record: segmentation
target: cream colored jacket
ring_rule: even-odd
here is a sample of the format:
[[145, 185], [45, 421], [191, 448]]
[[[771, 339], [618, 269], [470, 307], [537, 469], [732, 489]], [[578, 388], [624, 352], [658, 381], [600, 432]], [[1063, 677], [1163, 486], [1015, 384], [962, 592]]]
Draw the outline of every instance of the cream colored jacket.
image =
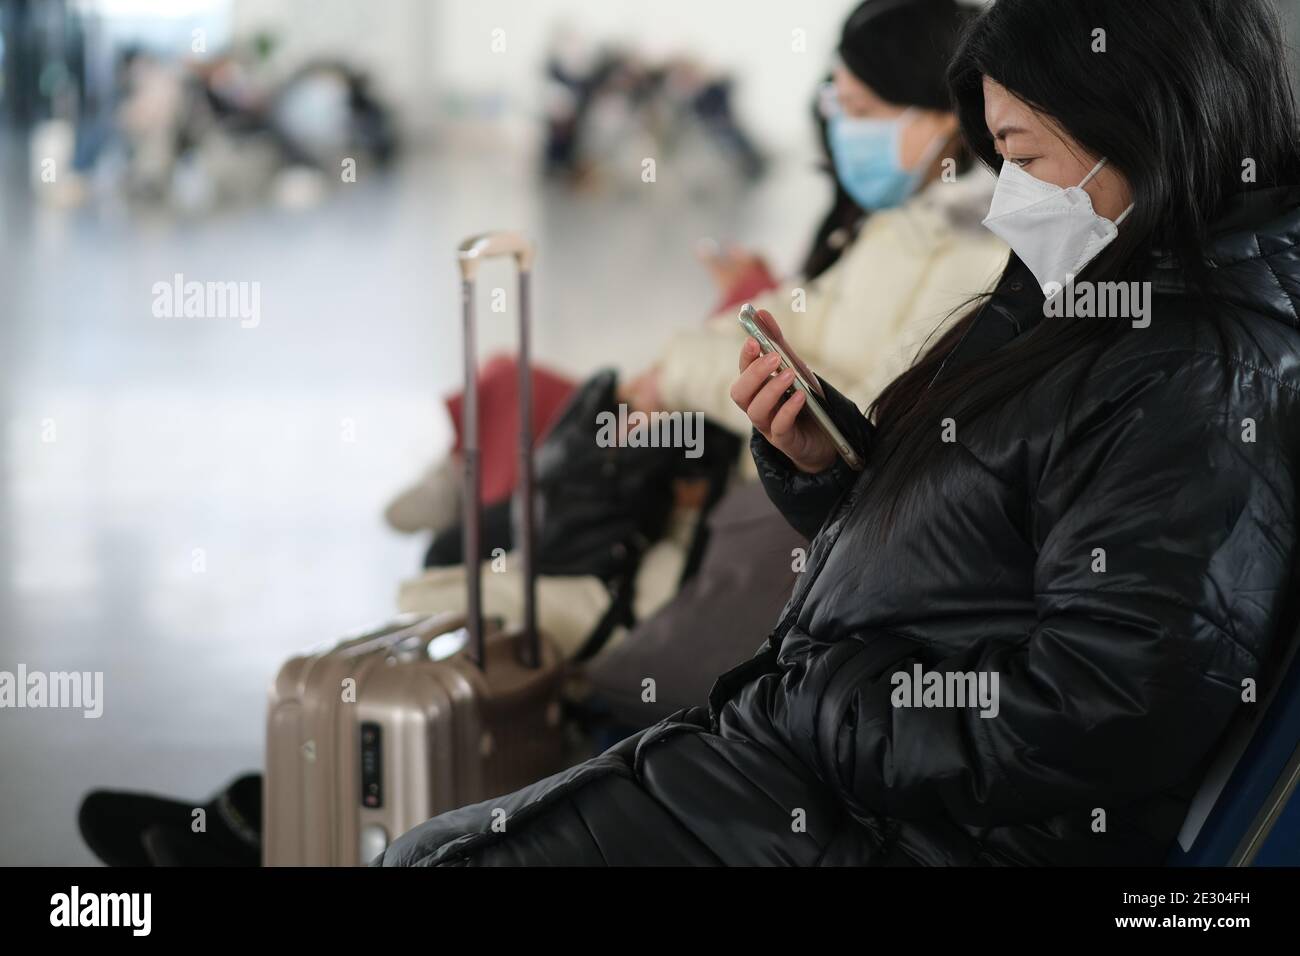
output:
[[[838, 261], [815, 280], [791, 282], [754, 300], [754, 305], [772, 312], [789, 344], [812, 369], [863, 409], [913, 360], [933, 332], [965, 311], [959, 308], [977, 294], [990, 290], [1006, 263], [1008, 248], [982, 226], [996, 179], [981, 166], [951, 182], [936, 181], [900, 207], [871, 215]], [[722, 424], [748, 435], [750, 422], [728, 397], [744, 336], [732, 310], [675, 333], [660, 358], [660, 392], [664, 405], [671, 410], [700, 411]]]

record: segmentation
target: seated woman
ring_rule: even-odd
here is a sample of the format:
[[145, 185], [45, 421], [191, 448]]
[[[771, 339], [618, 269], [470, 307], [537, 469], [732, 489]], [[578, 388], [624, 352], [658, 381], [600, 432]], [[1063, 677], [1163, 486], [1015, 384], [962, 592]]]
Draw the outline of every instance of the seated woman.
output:
[[[627, 739], [599, 757], [510, 795], [436, 817], [395, 841], [383, 864], [1158, 864], [1165, 856], [1228, 721], [1276, 676], [1276, 655], [1294, 630], [1297, 588], [1297, 476], [1300, 472], [1300, 121], [1285, 72], [1280, 28], [1269, 0], [1098, 0], [1077, 4], [994, 0], [965, 36], [948, 75], [967, 142], [1001, 177], [987, 222], [1015, 251], [999, 286], [883, 392], [867, 418], [823, 381], [832, 415], [868, 463], [863, 473], [849, 471], [770, 365], [746, 347], [730, 394], [754, 425], [753, 454], [767, 490], [796, 527], [817, 533], [808, 565], [791, 601], [756, 657], [718, 679], [708, 703]], [[1124, 283], [1130, 308], [1097, 316], [1101, 283]]]
[[[952, 0], [865, 0], [845, 22], [832, 81], [819, 98], [820, 116], [835, 175], [837, 197], [818, 234], [801, 278], [763, 294], [772, 279], [754, 256], [730, 256], [714, 264], [724, 299], [715, 318], [677, 332], [653, 367], [625, 384], [623, 400], [639, 409], [696, 411], [746, 436], [750, 424], [728, 399], [729, 369], [743, 338], [734, 309], [742, 296], [778, 315], [802, 356], [865, 405], [919, 350], [925, 341], [970, 293], [988, 288], [1007, 259], [1006, 245], [980, 226], [995, 181], [962, 146], [942, 74], [969, 12]], [[388, 521], [401, 531], [436, 530], [431, 568], [399, 589], [399, 609], [412, 613], [463, 609], [465, 589], [459, 546], [459, 470], [445, 461], [388, 506]], [[538, 590], [540, 621], [567, 656], [582, 648], [611, 602], [604, 584], [591, 576], [542, 576]], [[648, 551], [635, 582], [635, 617], [644, 620], [676, 594], [698, 515], [698, 496], [683, 488], [667, 534]], [[487, 612], [518, 622], [522, 588], [510, 561], [503, 572], [483, 575]], [[515, 370], [497, 360], [484, 379], [496, 394], [480, 397], [480, 409], [512, 406]], [[508, 498], [485, 510], [489, 536], [486, 551], [509, 546]], [[499, 459], [512, 464], [514, 427], [504, 422], [485, 437], [497, 441]], [[535, 378], [545, 394], [555, 394], [554, 376]]]

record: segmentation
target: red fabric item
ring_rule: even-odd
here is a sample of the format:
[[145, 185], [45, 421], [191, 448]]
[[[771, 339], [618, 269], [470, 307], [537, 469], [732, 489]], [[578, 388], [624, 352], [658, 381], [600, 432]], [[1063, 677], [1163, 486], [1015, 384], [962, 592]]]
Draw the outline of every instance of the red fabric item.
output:
[[779, 285], [779, 281], [771, 274], [763, 263], [757, 262], [742, 272], [726, 291], [716, 306], [709, 314], [711, 316], [736, 307]]
[[[519, 394], [517, 361], [513, 356], [501, 355], [490, 359], [480, 369], [477, 381], [479, 424], [480, 471], [482, 498], [485, 505], [504, 501], [513, 493], [518, 477]], [[533, 439], [540, 439], [576, 388], [577, 384], [558, 374], [534, 365], [531, 372], [533, 404]], [[464, 393], [458, 393], [445, 400], [456, 435], [454, 450], [459, 453], [463, 447], [462, 414]]]

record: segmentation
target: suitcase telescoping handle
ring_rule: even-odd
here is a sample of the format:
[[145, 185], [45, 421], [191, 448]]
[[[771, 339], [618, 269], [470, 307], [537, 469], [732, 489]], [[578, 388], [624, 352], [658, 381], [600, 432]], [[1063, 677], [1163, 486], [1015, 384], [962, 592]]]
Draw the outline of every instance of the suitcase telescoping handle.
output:
[[475, 286], [479, 265], [484, 259], [513, 256], [517, 268], [519, 327], [518, 365], [519, 375], [519, 484], [521, 511], [521, 540], [515, 544], [521, 559], [524, 582], [523, 611], [523, 639], [525, 662], [529, 667], [540, 667], [540, 641], [536, 621], [535, 576], [533, 547], [534, 529], [532, 410], [530, 344], [530, 278], [534, 255], [533, 243], [518, 233], [502, 231], [471, 236], [458, 247], [458, 260], [462, 281], [464, 364], [464, 394], [462, 410], [462, 436], [465, 486], [463, 524], [463, 544], [468, 592], [467, 609], [470, 655], [481, 670], [486, 663], [480, 558], [482, 538], [476, 335], [475, 330]]

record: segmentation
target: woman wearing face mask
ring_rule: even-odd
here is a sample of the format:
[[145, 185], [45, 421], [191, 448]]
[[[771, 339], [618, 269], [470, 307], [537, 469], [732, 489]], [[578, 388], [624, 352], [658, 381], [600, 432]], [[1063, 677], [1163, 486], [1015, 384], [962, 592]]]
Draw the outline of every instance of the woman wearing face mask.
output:
[[[564, 775], [493, 803], [510, 815], [504, 833], [492, 833], [487, 805], [436, 818], [389, 850], [389, 862], [585, 862], [1157, 864], [1165, 858], [1228, 722], [1265, 693], [1295, 632], [1300, 421], [1300, 129], [1275, 12], [1268, 0], [1076, 0], [995, 0], [966, 35], [949, 74], [966, 140], [1001, 177], [987, 221], [1015, 250], [1001, 283], [862, 413], [824, 382], [830, 412], [867, 464], [852, 473], [786, 393], [788, 381], [746, 348], [732, 394], [754, 424], [753, 452], [766, 488], [793, 524], [817, 536], [796, 593], [755, 658], [718, 679], [707, 712], [688, 711]], [[1084, 290], [1131, 281], [1129, 304], [1099, 318], [1080, 315]], [[1056, 301], [1071, 284], [1079, 296], [1068, 319]]]
[[736, 352], [745, 338], [736, 321], [736, 307], [745, 300], [772, 313], [803, 360], [840, 384], [844, 393], [864, 405], [913, 360], [929, 336], [973, 293], [988, 289], [1006, 262], [1006, 246], [981, 226], [995, 181], [963, 148], [944, 79], [944, 70], [970, 11], [953, 0], [866, 0], [845, 20], [831, 81], [819, 92], [818, 108], [838, 197], [799, 276], [774, 284], [752, 255], [735, 253], [718, 268], [722, 297], [714, 319], [682, 328], [667, 344], [653, 369], [632, 382], [628, 399], [642, 408], [698, 411], [747, 435], [750, 423], [729, 398]]

